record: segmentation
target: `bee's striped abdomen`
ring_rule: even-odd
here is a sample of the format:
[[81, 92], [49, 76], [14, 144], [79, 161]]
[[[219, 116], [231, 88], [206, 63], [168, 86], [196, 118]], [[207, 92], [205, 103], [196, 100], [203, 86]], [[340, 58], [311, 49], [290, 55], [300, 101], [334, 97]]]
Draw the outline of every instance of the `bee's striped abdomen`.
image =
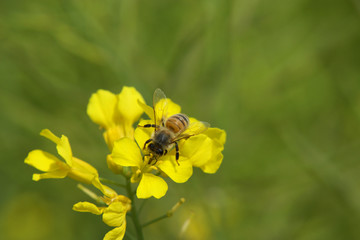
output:
[[184, 114], [179, 113], [179, 114], [172, 115], [172, 116], [168, 118], [165, 125], [166, 125], [166, 127], [174, 133], [180, 133], [182, 132], [188, 127], [189, 123], [189, 118]]

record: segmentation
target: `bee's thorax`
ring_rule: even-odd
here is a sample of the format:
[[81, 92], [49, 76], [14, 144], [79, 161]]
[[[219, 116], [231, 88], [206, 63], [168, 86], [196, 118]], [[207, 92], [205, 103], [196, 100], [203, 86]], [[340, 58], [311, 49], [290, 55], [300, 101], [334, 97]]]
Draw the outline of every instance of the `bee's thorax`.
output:
[[156, 143], [162, 146], [166, 146], [170, 144], [173, 137], [173, 133], [167, 129], [165, 128], [163, 128], [156, 132], [153, 138], [155, 143]]

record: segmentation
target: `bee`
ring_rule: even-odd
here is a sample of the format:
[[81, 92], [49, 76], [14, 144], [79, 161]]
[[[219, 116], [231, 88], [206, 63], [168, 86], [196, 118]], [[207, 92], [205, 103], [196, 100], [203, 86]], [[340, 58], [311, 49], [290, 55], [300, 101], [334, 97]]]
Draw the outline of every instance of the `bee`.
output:
[[188, 116], [182, 113], [175, 114], [168, 117], [167, 114], [168, 114], [167, 109], [168, 109], [166, 97], [162, 90], [156, 89], [154, 93], [153, 98], [154, 124], [148, 124], [139, 127], [150, 128], [154, 128], [151, 138], [146, 141], [143, 148], [148, 150], [150, 154], [149, 165], [154, 159], [157, 163], [158, 158], [165, 155], [175, 147], [176, 152], [175, 157], [177, 164], [180, 165], [178, 161], [180, 155], [179, 150], [179, 146], [178, 142], [182, 139], [187, 139], [191, 137], [199, 134], [207, 130], [210, 125], [208, 123], [199, 121], [190, 123]]

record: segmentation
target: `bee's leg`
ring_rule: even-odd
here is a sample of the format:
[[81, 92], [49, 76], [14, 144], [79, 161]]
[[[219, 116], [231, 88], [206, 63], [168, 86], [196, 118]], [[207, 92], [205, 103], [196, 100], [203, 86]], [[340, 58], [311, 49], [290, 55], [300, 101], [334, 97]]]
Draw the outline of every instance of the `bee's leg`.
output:
[[149, 144], [152, 140], [153, 139], [148, 139], [144, 144], [144, 145], [143, 149], [145, 149], [147, 144]]
[[150, 165], [151, 164], [154, 159], [156, 161], [151, 165], [155, 165], [157, 163], [158, 159], [155, 157], [153, 158], [151, 158], [148, 163]]
[[138, 127], [151, 128], [151, 127], [154, 128], [159, 128], [159, 126], [154, 124], [145, 124], [144, 126], [138, 125]]
[[166, 155], [168, 151], [167, 152], [166, 148], [163, 155]]
[[143, 163], [145, 161], [145, 157], [150, 157], [150, 154], [144, 154], [142, 157]]
[[176, 155], [176, 161], [179, 166], [180, 166], [179, 161], [178, 163], [179, 157], [179, 147], [177, 142], [175, 140], [174, 145], [175, 143]]

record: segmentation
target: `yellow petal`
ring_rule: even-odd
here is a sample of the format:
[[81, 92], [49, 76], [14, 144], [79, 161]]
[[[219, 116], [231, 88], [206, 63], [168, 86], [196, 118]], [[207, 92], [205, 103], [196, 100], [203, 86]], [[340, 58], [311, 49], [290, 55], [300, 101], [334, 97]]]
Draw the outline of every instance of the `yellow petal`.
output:
[[163, 119], [165, 119], [175, 114], [180, 113], [181, 109], [181, 107], [173, 102], [169, 99], [162, 99], [156, 103], [156, 106], [154, 106], [154, 110], [156, 115], [156, 124], [159, 125]]
[[149, 106], [144, 103], [140, 101], [138, 101], [139, 106], [141, 107], [144, 112], [149, 118], [153, 120], [154, 118], [154, 114], [153, 107]]
[[69, 167], [63, 162], [61, 161], [53, 155], [49, 153], [45, 152], [41, 150], [34, 150], [30, 152], [25, 160], [25, 163], [32, 166], [41, 171], [43, 171], [47, 173], [39, 174], [33, 174], [32, 178], [34, 181], [38, 181], [42, 179], [55, 178], [62, 178], [66, 177], [69, 171]]
[[[181, 108], [178, 104], [174, 103], [171, 99], [167, 98], [166, 100], [165, 99], [158, 102], [156, 108], [156, 114], [159, 114], [165, 112], [163, 113], [167, 115], [164, 117], [168, 117], [170, 116], [181, 112]], [[145, 104], [139, 103], [140, 106], [148, 117], [153, 121], [154, 121], [154, 111], [152, 106], [149, 106]], [[164, 105], [163, 101], [165, 101], [166, 101], [166, 108], [167, 108], [166, 112], [163, 111], [163, 107]], [[157, 119], [161, 119], [162, 116], [157, 116]]]
[[109, 169], [115, 174], [121, 174], [123, 171], [123, 167], [119, 165], [114, 164], [114, 163], [110, 154], [108, 155], [107, 156], [107, 164]]
[[143, 110], [140, 105], [139, 107], [138, 101], [142, 103], [146, 103], [145, 102], [141, 94], [133, 87], [127, 87], [125, 86], [117, 97], [118, 97], [118, 103], [117, 107], [120, 115], [126, 123], [130, 123], [131, 126], [135, 121], [137, 121], [143, 112]]
[[201, 135], [194, 136], [185, 141], [180, 150], [183, 155], [189, 158], [192, 163], [194, 167], [200, 167], [204, 172], [209, 173], [215, 173], [219, 167], [222, 161], [222, 157], [218, 156], [220, 155], [223, 148], [223, 145], [218, 142], [213, 140], [204, 134], [199, 134]]
[[106, 129], [111, 127], [111, 126], [115, 125], [115, 112], [117, 104], [117, 96], [109, 91], [100, 89], [96, 93], [92, 94], [87, 107], [87, 113], [91, 120], [102, 127]]
[[89, 212], [98, 215], [102, 214], [104, 210], [104, 207], [98, 207], [94, 204], [89, 202], [79, 202], [73, 205], [73, 209], [74, 211], [83, 212]]
[[137, 189], [137, 197], [140, 198], [148, 198], [152, 196], [153, 196], [158, 199], [164, 196], [168, 190], [168, 186], [166, 182], [160, 177], [154, 175], [150, 173], [144, 173]]
[[226, 140], [226, 132], [224, 130], [217, 128], [209, 128], [208, 130], [203, 133], [204, 134], [211, 138], [211, 139], [216, 141], [223, 145], [225, 144]]
[[168, 97], [167, 102], [167, 107], [168, 105], [167, 113], [167, 117], [169, 117], [173, 115], [181, 112], [181, 109], [180, 105], [179, 105], [175, 103], [170, 99]]
[[60, 138], [55, 135], [48, 129], [43, 129], [40, 133], [40, 135], [47, 138], [56, 144], [59, 144], [60, 142]]
[[141, 180], [142, 172], [140, 169], [141, 168], [136, 167], [132, 167], [132, 173], [130, 181], [131, 179], [131, 183], [135, 183], [140, 181]]
[[[146, 141], [151, 138], [151, 136], [155, 129], [153, 128], [149, 128], [137, 127], [134, 134], [136, 141], [141, 149], [142, 148], [143, 148]], [[142, 120], [139, 122], [139, 126], [143, 126], [147, 124], [153, 124], [153, 121], [149, 120]]]
[[126, 137], [133, 138], [134, 132], [134, 130], [132, 126], [130, 125], [125, 126], [124, 124], [120, 125], [116, 125], [108, 128], [107, 129], [103, 134], [104, 139], [108, 146], [110, 151], [112, 151], [115, 140], [116, 141], [124, 137]]
[[88, 184], [92, 184], [94, 178], [98, 177], [98, 173], [96, 169], [88, 163], [77, 158], [73, 157], [73, 166], [72, 166], [68, 175], [71, 178], [77, 181], [79, 181]]
[[222, 153], [218, 153], [218, 154], [213, 156], [207, 163], [197, 167], [199, 167], [204, 171], [202, 172], [209, 173], [215, 173], [217, 171], [221, 164], [223, 159], [223, 155]]
[[175, 182], [180, 183], [186, 182], [191, 176], [193, 172], [192, 162], [185, 158], [180, 156], [179, 161], [180, 166], [176, 163], [174, 154], [163, 158], [162, 159], [157, 165], [157, 167], [161, 169], [168, 176]]
[[99, 179], [98, 177], [95, 177], [92, 182], [93, 186], [94, 186], [98, 189], [106, 196], [110, 198], [113, 198], [118, 196], [116, 192], [114, 190], [107, 186], [102, 184]]
[[58, 179], [65, 178], [67, 176], [68, 172], [67, 170], [59, 170], [57, 171], [50, 172], [39, 174], [33, 174], [32, 179], [34, 181], [38, 181], [42, 179]]
[[213, 141], [207, 136], [203, 134], [202, 134], [195, 136], [191, 137], [185, 141], [180, 150], [182, 154], [183, 155], [189, 158], [193, 163], [194, 164], [206, 162], [207, 160], [211, 158], [212, 148], [211, 146]]
[[40, 135], [41, 135], [47, 138], [53, 142], [57, 145], [56, 147], [59, 154], [59, 155], [63, 157], [63, 158], [69, 166], [72, 166], [72, 151], [67, 137], [63, 135], [59, 138], [55, 135], [49, 130], [47, 129], [45, 129], [41, 131]]
[[103, 220], [108, 226], [117, 227], [121, 226], [125, 221], [125, 219], [127, 208], [124, 203], [120, 202], [112, 202], [104, 211], [103, 216]]
[[79, 171], [87, 173], [89, 173], [97, 175], [98, 173], [98, 171], [93, 166], [86, 162], [77, 158], [73, 157], [73, 167], [74, 171]]
[[64, 157], [63, 158], [69, 166], [72, 166], [72, 151], [67, 137], [63, 135], [62, 134], [60, 144], [57, 145], [57, 150], [60, 156]]
[[113, 198], [114, 203], [115, 202], [119, 202], [123, 203], [127, 213], [130, 209], [131, 211], [131, 200], [127, 197], [123, 195], [117, 195], [117, 196]]
[[137, 145], [134, 141], [126, 137], [119, 140], [114, 143], [114, 147], [111, 155], [111, 159], [109, 159], [114, 165], [127, 166], [135, 166], [139, 167], [143, 164], [142, 158], [139, 147]]
[[103, 240], [122, 240], [125, 234], [126, 228], [126, 222], [125, 222], [119, 227], [115, 228], [107, 233], [104, 237]]
[[68, 170], [69, 168], [66, 164], [58, 159], [58, 158], [51, 154], [41, 150], [32, 150], [28, 155], [24, 162], [27, 164], [32, 166], [41, 171], [48, 172], [62, 170]]

